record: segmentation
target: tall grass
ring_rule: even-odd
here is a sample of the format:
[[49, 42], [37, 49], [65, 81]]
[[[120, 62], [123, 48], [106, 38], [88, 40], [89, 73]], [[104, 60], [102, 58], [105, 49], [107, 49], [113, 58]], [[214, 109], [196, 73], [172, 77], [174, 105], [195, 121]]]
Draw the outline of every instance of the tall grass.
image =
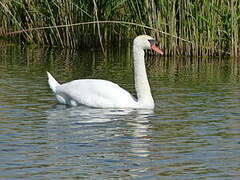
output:
[[[233, 56], [240, 56], [240, 0], [207, 0], [203, 1], [197, 0], [174, 0], [170, 1], [164, 0], [97, 0], [70, 0], [66, 1], [60, 0], [2, 0], [0, 3], [0, 36], [10, 36], [16, 38], [22, 42], [54, 45], [75, 48], [102, 44], [102, 50], [105, 45], [114, 43], [119, 44], [128, 40], [139, 34], [147, 33], [156, 36], [161, 42], [161, 46], [165, 49], [165, 53], [169, 55], [183, 54], [187, 55], [204, 56], [224, 55], [229, 54]], [[71, 24], [96, 21], [96, 23], [81, 25], [73, 25]], [[97, 23], [100, 21], [112, 21], [111, 23]], [[128, 23], [113, 23], [113, 21], [122, 21]], [[149, 26], [156, 31], [145, 28], [144, 26]], [[38, 27], [52, 27], [42, 29]], [[21, 31], [21, 33], [12, 33], [17, 31]], [[59, 26], [60, 25], [70, 25], [68, 26]], [[130, 23], [136, 23], [135, 25]]]

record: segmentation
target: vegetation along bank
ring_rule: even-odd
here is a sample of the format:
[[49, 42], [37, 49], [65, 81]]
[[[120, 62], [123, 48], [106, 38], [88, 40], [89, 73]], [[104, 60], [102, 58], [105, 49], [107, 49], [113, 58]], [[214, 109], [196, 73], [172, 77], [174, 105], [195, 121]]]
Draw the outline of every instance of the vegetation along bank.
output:
[[240, 56], [240, 0], [173, 0], [171, 1], [165, 0], [69, 0], [65, 1], [61, 0], [0, 0], [0, 36], [9, 38], [26, 43], [46, 44], [74, 48], [100, 45], [103, 49], [108, 44], [122, 44], [132, 39], [137, 35], [146, 33], [157, 37], [161, 44], [160, 46], [164, 49], [166, 54], [171, 55], [181, 54], [185, 55], [204, 56], [227, 55], [236, 56]]

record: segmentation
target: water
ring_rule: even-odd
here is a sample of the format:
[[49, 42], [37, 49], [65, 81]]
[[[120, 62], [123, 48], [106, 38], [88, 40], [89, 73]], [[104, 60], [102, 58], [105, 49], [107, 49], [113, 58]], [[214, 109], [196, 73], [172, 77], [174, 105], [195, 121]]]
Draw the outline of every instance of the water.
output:
[[64, 50], [29, 47], [20, 47], [5, 43], [1, 47], [0, 60], [0, 179], [140, 179], [209, 179], [213, 180], [240, 179], [240, 62], [236, 59], [204, 59], [148, 57], [147, 67], [153, 95], [156, 105], [155, 111], [146, 110], [98, 109], [83, 107], [70, 107], [57, 104], [47, 84], [46, 71], [50, 71], [60, 82], [64, 82], [80, 78], [102, 78], [116, 82], [134, 94], [131, 57], [131, 49], [112, 50], [105, 58], [100, 52], [86, 50], [75, 52]]

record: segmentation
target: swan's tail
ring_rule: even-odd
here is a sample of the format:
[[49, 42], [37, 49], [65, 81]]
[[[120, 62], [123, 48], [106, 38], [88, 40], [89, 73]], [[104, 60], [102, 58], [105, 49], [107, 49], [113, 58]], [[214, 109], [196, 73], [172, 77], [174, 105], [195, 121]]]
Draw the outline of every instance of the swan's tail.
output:
[[56, 90], [56, 87], [60, 85], [48, 71], [47, 73], [48, 77], [48, 81], [49, 85], [53, 92], [57, 91]]

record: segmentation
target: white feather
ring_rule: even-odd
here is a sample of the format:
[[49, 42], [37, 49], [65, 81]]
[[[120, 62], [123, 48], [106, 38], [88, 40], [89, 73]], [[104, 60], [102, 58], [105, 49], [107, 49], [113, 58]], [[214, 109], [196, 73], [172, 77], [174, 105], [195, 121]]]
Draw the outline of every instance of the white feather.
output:
[[60, 85], [48, 71], [47, 73], [48, 77], [48, 81], [49, 85], [53, 92], [57, 91], [56, 90], [56, 87]]

